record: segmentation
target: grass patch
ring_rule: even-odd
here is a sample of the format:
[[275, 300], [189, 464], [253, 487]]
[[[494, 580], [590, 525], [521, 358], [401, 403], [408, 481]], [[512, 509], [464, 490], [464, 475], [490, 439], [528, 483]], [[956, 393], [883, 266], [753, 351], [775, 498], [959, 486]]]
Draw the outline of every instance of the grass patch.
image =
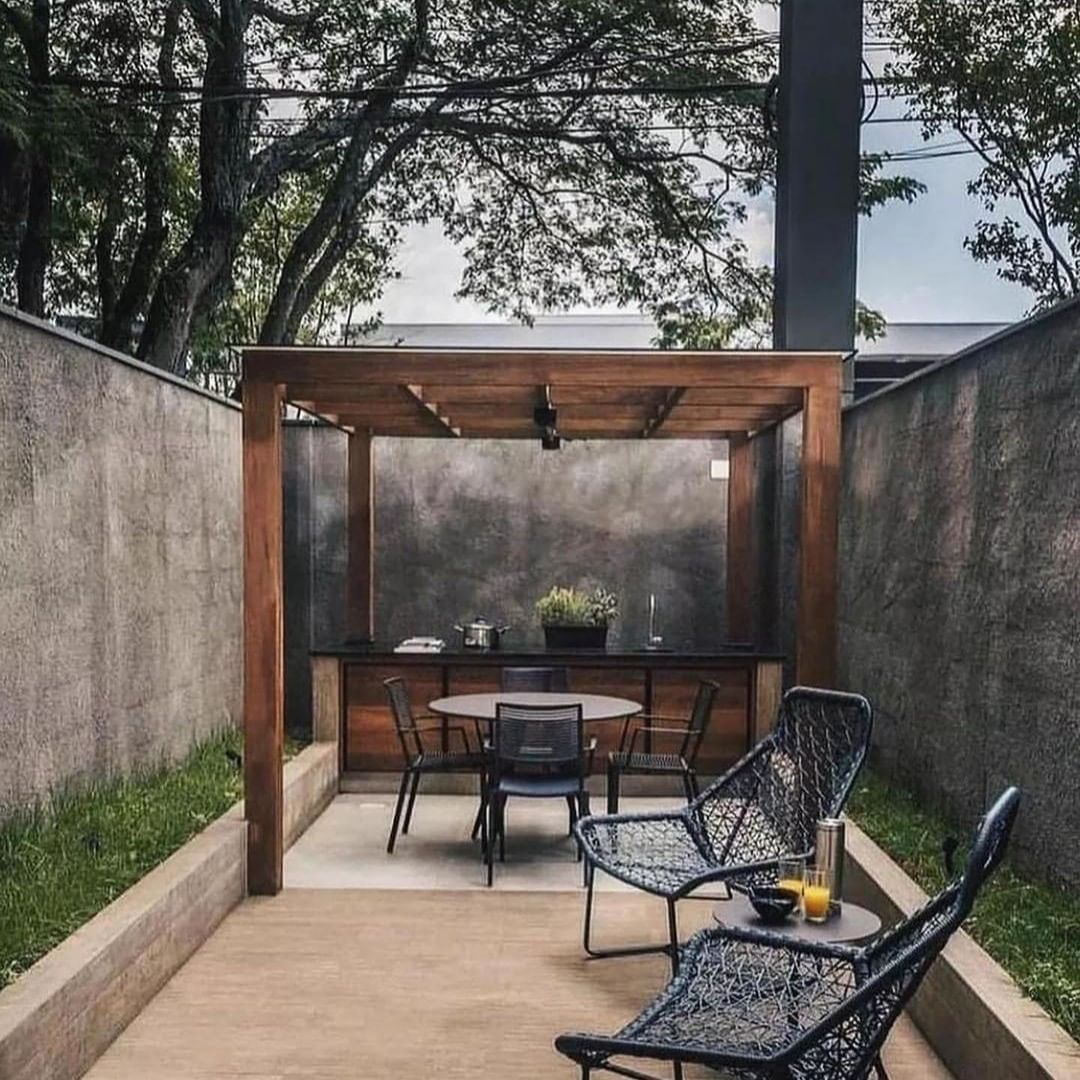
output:
[[231, 730], [201, 743], [180, 766], [156, 769], [126, 779], [110, 781], [78, 793], [59, 797], [43, 809], [20, 813], [0, 825], [0, 987], [6, 985], [242, 797], [242, 770], [238, 767], [243, 736]]
[[[1014, 871], [1006, 861], [983, 889], [965, 929], [1014, 978], [1025, 994], [1040, 1004], [1073, 1038], [1080, 1039], [1080, 897]], [[924, 809], [912, 794], [864, 770], [848, 805], [848, 815], [928, 893], [934, 895], [946, 882], [941, 845], [943, 837], [952, 834], [966, 844], [973, 822], [961, 828]], [[964, 848], [957, 852], [958, 860], [963, 857]]]

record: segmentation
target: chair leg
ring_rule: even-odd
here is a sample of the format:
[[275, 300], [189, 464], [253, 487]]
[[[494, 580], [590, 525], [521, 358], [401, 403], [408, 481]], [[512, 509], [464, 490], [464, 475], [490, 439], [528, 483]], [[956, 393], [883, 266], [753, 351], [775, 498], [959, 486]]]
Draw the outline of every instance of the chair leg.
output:
[[410, 776], [410, 772], [407, 768], [402, 774], [391, 830], [387, 846], [387, 854], [393, 854], [402, 809]]
[[620, 773], [618, 766], [609, 761], [607, 772], [607, 812], [612, 815], [618, 813], [619, 797]]
[[413, 775], [412, 784], [402, 829], [402, 835], [408, 834], [419, 784], [421, 774], [416, 771]]
[[572, 836], [575, 822], [577, 818], [575, 800], [575, 796], [569, 795], [566, 798], [569, 814], [569, 818], [568, 835]]
[[489, 790], [487, 794], [487, 825], [484, 831], [485, 835], [484, 851], [487, 879], [487, 886], [491, 887], [493, 883], [493, 869], [495, 838], [497, 830], [497, 795]]
[[475, 841], [477, 837], [482, 831], [486, 808], [486, 786], [483, 774], [480, 777], [480, 799], [477, 812], [470, 835], [471, 839]]
[[688, 772], [689, 779], [693, 797], [695, 800], [700, 794], [700, 788], [695, 768], [691, 768]]
[[[671, 953], [671, 944], [630, 946], [607, 949], [596, 949], [591, 942], [591, 933], [594, 897], [595, 865], [586, 857], [585, 864], [586, 886], [586, 900], [583, 935], [583, 949], [589, 959], [600, 959], [659, 953]], [[672, 933], [674, 901], [669, 901], [669, 933], [677, 940], [677, 936]]]
[[498, 804], [499, 853], [499, 862], [505, 862], [506, 809], [507, 799], [505, 795], [496, 796]]
[[873, 1067], [878, 1080], [889, 1080], [889, 1077], [884, 1065], [880, 1051], [874, 1059]]
[[671, 964], [673, 977], [679, 973], [679, 943], [676, 914], [675, 900], [669, 898], [667, 901]]
[[694, 791], [690, 776], [689, 770], [684, 770], [682, 774], [682, 779], [685, 797], [688, 803], [693, 801], [694, 797]]

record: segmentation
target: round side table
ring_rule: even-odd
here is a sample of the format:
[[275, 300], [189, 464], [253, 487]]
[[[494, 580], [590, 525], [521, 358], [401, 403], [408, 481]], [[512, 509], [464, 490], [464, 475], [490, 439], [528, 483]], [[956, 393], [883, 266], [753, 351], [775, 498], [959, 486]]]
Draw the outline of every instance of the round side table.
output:
[[820, 923], [812, 922], [799, 915], [790, 917], [779, 923], [766, 923], [759, 917], [745, 894], [733, 891], [731, 900], [721, 901], [714, 906], [713, 919], [723, 927], [755, 929], [815, 942], [860, 942], [875, 936], [882, 926], [882, 921], [874, 912], [847, 901], [843, 902], [841, 912]]

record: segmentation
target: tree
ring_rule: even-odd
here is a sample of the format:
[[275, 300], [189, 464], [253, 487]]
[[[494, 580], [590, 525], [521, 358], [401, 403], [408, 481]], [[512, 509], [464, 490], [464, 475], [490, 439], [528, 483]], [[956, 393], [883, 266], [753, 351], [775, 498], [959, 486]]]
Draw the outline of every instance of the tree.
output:
[[955, 129], [982, 166], [967, 188], [987, 212], [965, 244], [976, 260], [996, 265], [999, 276], [1031, 290], [1039, 308], [1080, 292], [1080, 35], [1080, 8], [1057, 0], [986, 0], [978, 5], [930, 0], [890, 0], [880, 5], [879, 20], [897, 41], [898, 57], [886, 73], [910, 94], [910, 116], [921, 121], [924, 139]]
[[[774, 42], [758, 33], [743, 0], [719, 4], [690, 0], [447, 1], [433, 11], [426, 0], [267, 3], [262, 0], [184, 0], [120, 6], [92, 0], [33, 0], [32, 7], [85, 25], [118, 7], [139, 9], [128, 18], [153, 21], [153, 32], [125, 33], [141, 45], [98, 58], [51, 39], [50, 99], [69, 92], [89, 109], [111, 111], [123, 121], [106, 147], [124, 153], [122, 166], [94, 159], [89, 177], [65, 166], [64, 207], [73, 207], [73, 237], [92, 231], [115, 265], [132, 265], [144, 233], [152, 255], [136, 279], [150, 290], [134, 304], [95, 267], [97, 315], [119, 335], [143, 317], [139, 356], [180, 371], [194, 330], [212, 323], [230, 295], [250, 232], [296, 183], [313, 177], [318, 194], [291, 231], [258, 329], [261, 342], [295, 341], [328, 282], [354, 253], [373, 266], [387, 238], [385, 223], [437, 221], [466, 248], [462, 293], [520, 318], [542, 308], [592, 301], [654, 306], [675, 295], [705, 294], [732, 313], [761, 291], [761, 279], [734, 234], [748, 196], [771, 168], [772, 152], [760, 118], [763, 81], [776, 60]], [[125, 200], [106, 179], [123, 167], [139, 198]], [[192, 193], [178, 164], [190, 152], [198, 164]], [[10, 30], [27, 6], [0, 0]], [[86, 297], [91, 292], [85, 271], [70, 292]], [[53, 143], [31, 137], [28, 156]]]

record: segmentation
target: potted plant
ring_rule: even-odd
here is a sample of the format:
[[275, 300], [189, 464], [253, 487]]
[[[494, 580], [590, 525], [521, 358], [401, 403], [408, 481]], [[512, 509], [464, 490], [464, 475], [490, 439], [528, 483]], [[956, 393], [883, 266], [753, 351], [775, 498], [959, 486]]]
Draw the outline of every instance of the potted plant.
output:
[[536, 604], [536, 610], [544, 630], [546, 647], [551, 650], [568, 649], [602, 649], [606, 647], [608, 626], [617, 614], [618, 602], [615, 595], [599, 587], [590, 592], [572, 587], [553, 586]]

